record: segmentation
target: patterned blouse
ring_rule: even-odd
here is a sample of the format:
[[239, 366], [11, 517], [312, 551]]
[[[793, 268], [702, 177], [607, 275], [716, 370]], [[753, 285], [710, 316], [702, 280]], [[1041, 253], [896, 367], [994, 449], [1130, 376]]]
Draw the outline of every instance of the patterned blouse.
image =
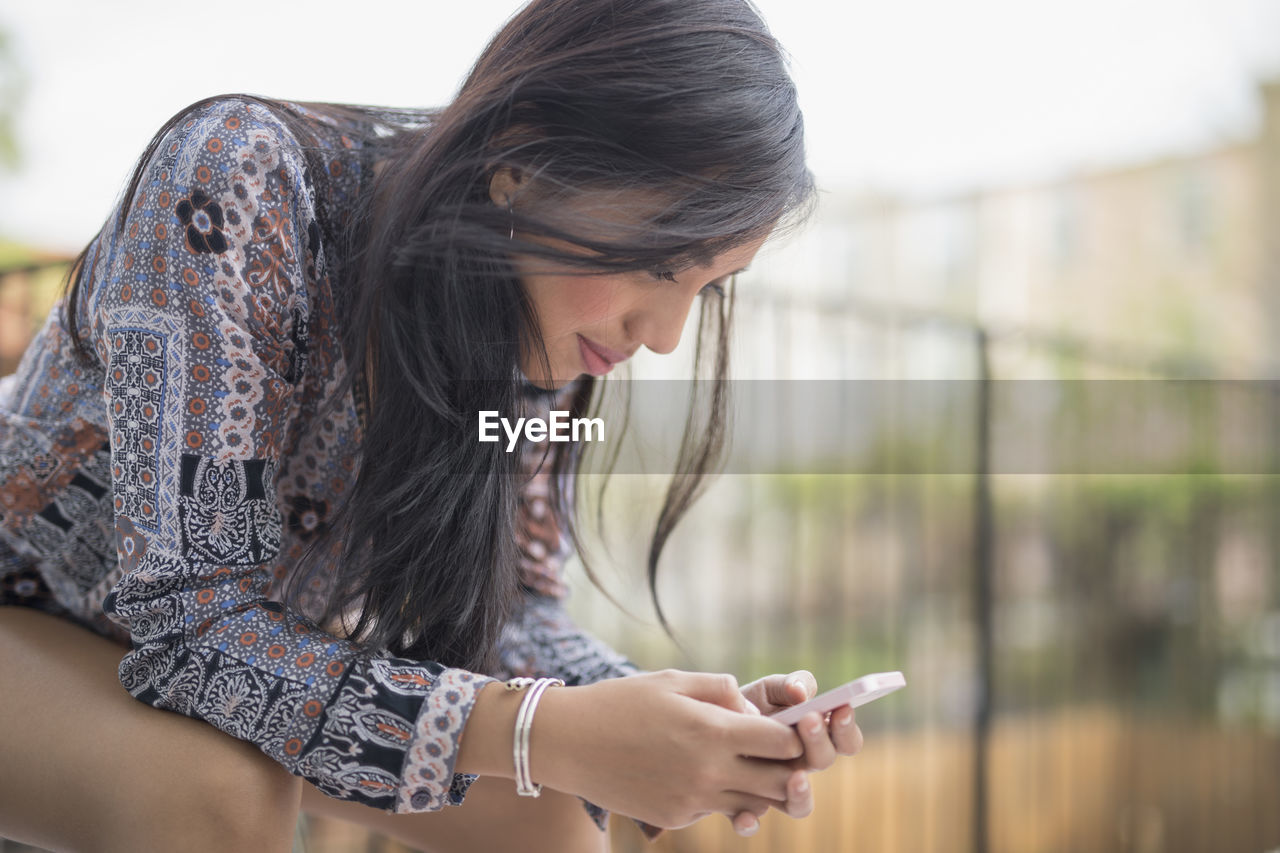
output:
[[[336, 408], [323, 406], [346, 372], [335, 321], [345, 307], [324, 236], [339, 229], [370, 168], [359, 134], [333, 120], [309, 113], [330, 174], [314, 183], [298, 144], [279, 118], [257, 103], [227, 97], [198, 109], [164, 138], [148, 165], [121, 228], [114, 214], [88, 254], [78, 322], [95, 357], [89, 366], [78, 360], [57, 309], [25, 353], [17, 374], [0, 381], [0, 603], [31, 606], [65, 617], [130, 647], [118, 670], [123, 687], [147, 704], [192, 716], [248, 742], [329, 795], [398, 814], [461, 805], [474, 775], [454, 773], [459, 741], [479, 687], [496, 677], [555, 674], [576, 685], [638, 672], [634, 665], [573, 625], [563, 611], [560, 570], [568, 548], [549, 509], [547, 473], [528, 460], [520, 504], [522, 602], [502, 638], [503, 671], [481, 674], [426, 661], [357, 653], [339, 633], [313, 631], [282, 603], [281, 587], [351, 485], [362, 435], [351, 393]], [[300, 605], [307, 616], [324, 595], [323, 581], [315, 579]], [[602, 830], [608, 813], [583, 800]], [[530, 398], [549, 407], [557, 400], [546, 394]]]

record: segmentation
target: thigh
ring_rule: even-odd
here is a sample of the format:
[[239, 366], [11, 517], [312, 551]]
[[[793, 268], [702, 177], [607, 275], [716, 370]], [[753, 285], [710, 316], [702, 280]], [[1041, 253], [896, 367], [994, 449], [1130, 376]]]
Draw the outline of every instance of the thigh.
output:
[[303, 782], [301, 809], [310, 815], [349, 821], [400, 841], [426, 853], [463, 853], [467, 851], [490, 851], [494, 853], [601, 853], [609, 849], [608, 836], [596, 826], [577, 797], [545, 788], [539, 798], [520, 797], [516, 793], [514, 781], [497, 777], [480, 777], [473, 783], [462, 806], [447, 806], [439, 811], [413, 814], [387, 814], [357, 803], [339, 801], [325, 795], [309, 783]]
[[0, 835], [55, 850], [96, 851], [167, 849], [190, 851], [228, 849], [227, 842], [251, 839], [252, 849], [289, 851], [301, 783], [251, 744], [237, 740], [200, 721], [148, 706], [131, 697], [117, 681], [117, 666], [126, 649], [65, 620], [23, 607], [0, 606], [0, 809]]

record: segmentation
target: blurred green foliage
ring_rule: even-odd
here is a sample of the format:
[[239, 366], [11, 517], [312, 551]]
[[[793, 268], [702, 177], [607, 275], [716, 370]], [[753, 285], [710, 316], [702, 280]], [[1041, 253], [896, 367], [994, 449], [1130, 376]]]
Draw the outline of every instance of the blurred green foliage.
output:
[[12, 170], [18, 166], [20, 159], [16, 130], [17, 115], [26, 89], [26, 75], [18, 60], [12, 37], [0, 27], [0, 168]]

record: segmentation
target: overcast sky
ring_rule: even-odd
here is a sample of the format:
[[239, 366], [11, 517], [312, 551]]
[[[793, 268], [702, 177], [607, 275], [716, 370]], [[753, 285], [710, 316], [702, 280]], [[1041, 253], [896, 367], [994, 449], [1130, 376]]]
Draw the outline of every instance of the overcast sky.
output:
[[[1027, 0], [759, 0], [758, 5], [791, 56], [807, 119], [812, 165], [824, 189], [874, 188], [925, 195], [1055, 175], [1086, 165], [1130, 162], [1150, 155], [1190, 150], [1251, 134], [1258, 118], [1255, 79], [1280, 71], [1280, 0], [1078, 0], [1050, 3]], [[75, 250], [88, 240], [108, 211], [134, 161], [157, 126], [181, 107], [210, 93], [248, 91], [288, 98], [432, 106], [447, 100], [490, 34], [521, 4], [508, 0], [470, 0], [466, 3], [309, 0], [305, 3], [219, 2], [16, 0], [0, 6], [0, 25], [12, 35], [28, 80], [27, 99], [19, 117], [23, 172], [0, 177], [0, 234], [56, 250]]]

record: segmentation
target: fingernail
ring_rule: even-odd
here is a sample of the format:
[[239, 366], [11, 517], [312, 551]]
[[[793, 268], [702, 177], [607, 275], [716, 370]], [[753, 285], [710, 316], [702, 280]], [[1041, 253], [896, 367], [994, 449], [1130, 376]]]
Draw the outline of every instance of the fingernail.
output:
[[807, 781], [807, 777], [802, 777], [801, 780], [796, 787], [796, 791], [800, 794], [806, 793], [809, 789], [809, 784]]
[[759, 830], [759, 822], [753, 818], [752, 822], [740, 832], [744, 835], [753, 835]]
[[839, 724], [842, 728], [846, 728], [852, 723], [854, 715], [850, 714], [845, 716], [840, 720]]
[[808, 734], [812, 735], [816, 735], [820, 733], [822, 729], [822, 725], [821, 722], [817, 722], [807, 727]]

